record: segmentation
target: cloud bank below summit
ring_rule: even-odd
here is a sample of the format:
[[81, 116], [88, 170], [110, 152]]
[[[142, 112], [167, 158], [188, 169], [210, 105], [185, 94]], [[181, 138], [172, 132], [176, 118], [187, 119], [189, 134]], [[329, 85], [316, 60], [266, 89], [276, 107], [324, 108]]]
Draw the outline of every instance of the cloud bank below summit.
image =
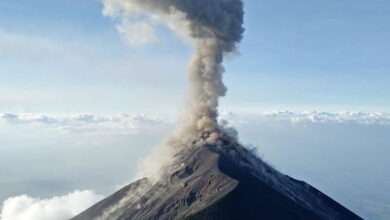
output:
[[[78, 127], [87, 129], [89, 125], [94, 125], [89, 128], [100, 127], [114, 128], [126, 130], [141, 130], [159, 127], [161, 128], [173, 126], [175, 120], [163, 118], [156, 116], [149, 116], [142, 114], [134, 114], [102, 115], [84, 114], [64, 115], [60, 116], [51, 114], [46, 114], [0, 113], [0, 123], [15, 124], [43, 125], [44, 124], [59, 128], [64, 130]], [[220, 117], [221, 120], [228, 120], [231, 124], [250, 123], [254, 123], [258, 121], [283, 121], [297, 124], [302, 123], [335, 123], [344, 124], [348, 123], [353, 124], [380, 125], [390, 125], [390, 113], [372, 112], [350, 112], [346, 111], [340, 112], [325, 112], [311, 111], [297, 112], [283, 111], [263, 112], [256, 114], [239, 114], [230, 112], [222, 111]]]
[[75, 191], [66, 195], [55, 197], [48, 199], [33, 198], [26, 195], [19, 196], [10, 198], [4, 201], [1, 213], [0, 214], [0, 219], [5, 220], [64, 220], [72, 217], [95, 203], [104, 197], [92, 191], [85, 190], [83, 191]]

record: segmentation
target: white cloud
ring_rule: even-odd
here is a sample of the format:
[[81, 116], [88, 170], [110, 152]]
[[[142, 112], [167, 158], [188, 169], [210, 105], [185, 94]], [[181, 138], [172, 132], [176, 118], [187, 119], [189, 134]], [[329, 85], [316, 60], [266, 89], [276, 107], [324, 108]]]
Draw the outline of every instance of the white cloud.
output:
[[320, 124], [328, 123], [335, 124], [345, 124], [349, 123], [356, 124], [379, 125], [390, 125], [390, 113], [370, 112], [329, 112], [307, 111], [301, 112], [279, 111], [275, 111], [271, 112], [264, 112], [256, 114], [237, 114], [229, 112], [222, 112], [220, 117], [229, 121], [234, 124], [238, 124], [247, 123], [254, 124], [263, 121], [271, 121], [286, 122], [294, 124], [305, 124], [309, 123]]
[[[98, 136], [121, 135], [140, 135], [166, 133], [174, 128], [174, 119], [165, 119], [155, 116], [147, 116], [143, 114], [94, 115], [90, 114], [61, 115], [47, 114], [33, 114], [23, 113], [13, 114], [0, 112], [0, 128], [6, 126], [17, 126], [20, 128], [32, 128], [38, 130], [44, 131], [48, 134], [57, 134], [70, 133], [79, 134], [91, 137], [90, 135]], [[221, 112], [220, 119], [227, 120], [232, 126], [272, 124], [276, 125], [289, 124], [297, 126], [301, 125], [304, 126], [308, 124], [348, 124], [371, 125], [382, 125], [386, 126], [390, 125], [390, 113], [338, 112], [318, 112], [314, 111], [300, 112], [277, 111], [273, 112], [266, 112], [255, 114], [240, 114], [228, 112]]]
[[55, 197], [48, 199], [33, 198], [26, 195], [23, 195], [9, 198], [3, 202], [3, 206], [0, 217], [1, 220], [65, 220], [71, 218], [103, 198], [103, 196], [97, 194], [92, 191], [85, 190], [83, 191], [75, 191], [66, 195]]
[[[9, 123], [22, 123], [35, 124], [37, 123], [50, 124], [54, 126], [69, 126], [82, 127], [82, 125], [91, 124], [95, 126], [134, 128], [148, 128], [160, 125], [161, 126], [168, 126], [174, 123], [172, 119], [166, 119], [156, 116], [149, 116], [142, 114], [127, 114], [123, 113], [116, 115], [102, 115], [84, 114], [62, 115], [49, 114], [27, 113], [10, 113], [0, 112], [0, 119]], [[254, 123], [257, 121], [273, 121], [285, 121], [293, 123], [345, 123], [368, 124], [390, 125], [390, 113], [370, 112], [325, 112], [311, 111], [297, 112], [283, 111], [261, 112], [257, 114], [244, 114], [222, 111], [219, 118], [231, 121], [233, 124], [238, 123]]]
[[113, 133], [131, 134], [138, 133], [147, 133], [162, 129], [169, 128], [173, 123], [159, 117], [146, 116], [143, 114], [135, 114], [131, 115], [127, 114], [122, 114], [110, 116], [104, 116], [84, 114], [66, 115], [58, 116], [60, 115], [40, 114], [20, 114], [0, 113], [0, 128], [3, 123], [10, 125], [24, 125], [39, 126], [58, 131], [75, 132], [83, 132], [84, 134], [91, 133], [106, 133], [104, 134]]

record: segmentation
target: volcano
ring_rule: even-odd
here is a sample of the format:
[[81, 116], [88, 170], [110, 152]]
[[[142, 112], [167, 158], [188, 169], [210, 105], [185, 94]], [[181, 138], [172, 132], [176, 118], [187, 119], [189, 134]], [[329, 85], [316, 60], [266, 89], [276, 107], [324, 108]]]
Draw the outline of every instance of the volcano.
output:
[[293, 219], [362, 219], [323, 193], [306, 183], [292, 178], [279, 172], [256, 156], [249, 150], [238, 144], [231, 144], [227, 146], [215, 146], [209, 145], [183, 150], [177, 153], [175, 163], [175, 169], [157, 182], [153, 182], [146, 178], [137, 181], [125, 187], [76, 216], [71, 220], [91, 220], [95, 219], [108, 220], [177, 220], [243, 220], [276, 219], [286, 220]]
[[238, 51], [237, 44], [242, 41], [244, 30], [244, 4], [242, 0], [130, 0], [123, 1], [103, 0], [105, 14], [115, 18], [120, 17], [122, 21], [133, 21], [133, 25], [150, 24], [150, 29], [157, 23], [164, 24], [179, 36], [185, 36], [193, 41], [193, 55], [188, 70], [189, 89], [187, 106], [177, 133], [172, 136], [170, 142], [166, 146], [171, 157], [156, 170], [158, 178], [151, 176], [132, 183], [73, 218], [75, 220], [173, 220], [177, 219], [200, 220], [243, 220], [276, 219], [286, 220], [293, 219], [362, 219], [310, 185], [282, 174], [257, 157], [249, 150], [238, 144], [237, 133], [225, 123], [219, 123], [218, 116], [219, 98], [226, 95], [227, 89], [223, 82], [224, 67], [223, 62], [226, 56], [234, 54]]

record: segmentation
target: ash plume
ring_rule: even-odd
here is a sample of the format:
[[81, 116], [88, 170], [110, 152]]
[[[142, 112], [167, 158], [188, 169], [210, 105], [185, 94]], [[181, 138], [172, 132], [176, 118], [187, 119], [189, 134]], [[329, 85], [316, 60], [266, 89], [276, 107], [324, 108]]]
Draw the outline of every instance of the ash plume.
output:
[[183, 124], [178, 130], [178, 134], [174, 135], [170, 142], [170, 145], [184, 145], [201, 140], [209, 144], [216, 144], [219, 140], [228, 138], [222, 127], [218, 123], [217, 119], [218, 115], [217, 109], [220, 97], [225, 96], [227, 90], [222, 80], [224, 71], [223, 62], [225, 54], [233, 52], [236, 48], [236, 44], [241, 41], [244, 32], [243, 23], [243, 2], [240, 0], [102, 0], [105, 7], [103, 13], [108, 16], [116, 17], [122, 19], [122, 23], [132, 23], [136, 26], [148, 22], [152, 25], [158, 23], [166, 24], [171, 29], [179, 35], [191, 39], [194, 44], [194, 48], [193, 57], [189, 66], [189, 77], [190, 85], [188, 109], [182, 120]]
[[[119, 32], [126, 32], [126, 35], [134, 35], [129, 39], [143, 39], [142, 44], [148, 39], [155, 39], [153, 26], [157, 24], [163, 24], [180, 36], [192, 43], [194, 48], [192, 59], [189, 65], [188, 76], [190, 85], [186, 112], [180, 120], [180, 125], [177, 130], [161, 147], [157, 147], [149, 156], [142, 161], [140, 170], [136, 177], [138, 180], [146, 176], [150, 182], [155, 183], [167, 178], [178, 169], [181, 169], [182, 160], [180, 152], [207, 145], [221, 145], [228, 142], [234, 143], [236, 139], [236, 133], [234, 129], [227, 128], [226, 123], [218, 124], [218, 112], [219, 98], [225, 95], [227, 90], [223, 82], [224, 68], [222, 64], [226, 54], [234, 52], [237, 44], [241, 41], [244, 32], [243, 23], [243, 2], [239, 0], [101, 0], [104, 6], [103, 14], [121, 20], [121, 24], [117, 27]], [[115, 205], [105, 211], [101, 218], [104, 219], [112, 215], [124, 205], [137, 201], [134, 195], [128, 195]], [[141, 191], [137, 194], [141, 195], [149, 189], [153, 184], [145, 184]]]

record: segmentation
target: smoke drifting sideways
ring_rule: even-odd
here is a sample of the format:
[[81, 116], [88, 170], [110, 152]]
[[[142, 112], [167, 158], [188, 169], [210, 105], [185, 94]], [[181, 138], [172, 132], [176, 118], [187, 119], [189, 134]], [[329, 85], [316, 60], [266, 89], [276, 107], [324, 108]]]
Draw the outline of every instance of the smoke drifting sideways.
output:
[[[234, 52], [238, 43], [242, 40], [244, 31], [243, 24], [244, 9], [242, 0], [101, 0], [104, 6], [103, 15], [119, 19], [123, 22], [117, 29], [124, 32], [124, 25], [131, 25], [129, 34], [149, 34], [154, 33], [150, 27], [161, 24], [165, 25], [177, 34], [193, 42], [194, 48], [193, 57], [189, 66], [189, 80], [190, 84], [187, 110], [181, 119], [176, 132], [167, 141], [166, 145], [175, 151], [194, 146], [213, 145], [236, 141], [236, 131], [218, 123], [218, 112], [219, 98], [225, 95], [227, 90], [222, 79], [225, 71], [222, 63], [226, 54]], [[152, 35], [144, 38], [155, 39]], [[142, 33], [136, 33], [139, 29]], [[148, 30], [146, 33], [141, 30]]]

